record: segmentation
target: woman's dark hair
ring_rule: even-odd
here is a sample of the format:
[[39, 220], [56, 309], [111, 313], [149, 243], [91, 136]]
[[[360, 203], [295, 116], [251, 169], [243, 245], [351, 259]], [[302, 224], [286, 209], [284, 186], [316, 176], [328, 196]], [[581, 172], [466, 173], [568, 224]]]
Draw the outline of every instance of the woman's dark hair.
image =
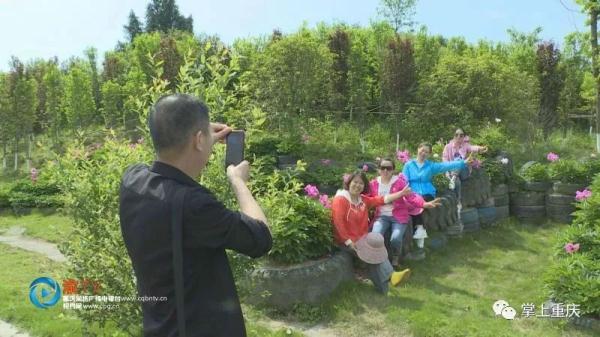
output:
[[460, 130], [463, 134], [464, 135], [466, 136], [467, 134], [465, 130], [463, 130], [465, 129], [461, 127], [457, 127], [455, 130], [454, 134], [456, 134], [456, 132]]
[[423, 142], [418, 145], [418, 148], [425, 147], [423, 146], [428, 147], [430, 153], [431, 151], [432, 153], [432, 145], [429, 143], [427, 142]]
[[389, 157], [385, 157], [381, 159], [380, 159], [377, 164], [378, 164], [378, 168], [381, 168], [381, 163], [384, 162], [390, 162], [392, 165], [393, 170], [395, 170], [396, 169], [394, 160]]
[[363, 194], [368, 194], [369, 192], [369, 182], [363, 170], [356, 170], [348, 176], [348, 177], [344, 182], [344, 188], [345, 190], [349, 190], [349, 186], [352, 180], [357, 176], [359, 176], [363, 182], [364, 183], [364, 187], [362, 192], [360, 193]]

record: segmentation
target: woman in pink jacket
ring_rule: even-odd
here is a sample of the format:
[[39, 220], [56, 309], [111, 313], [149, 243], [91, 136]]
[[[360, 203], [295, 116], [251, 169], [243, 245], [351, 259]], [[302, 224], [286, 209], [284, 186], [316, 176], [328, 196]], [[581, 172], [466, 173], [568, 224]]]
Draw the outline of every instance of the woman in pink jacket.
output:
[[[459, 160], [466, 160], [470, 153], [485, 153], [487, 150], [487, 146], [479, 146], [470, 144], [466, 135], [462, 128], [457, 128], [454, 137], [444, 148], [442, 158], [444, 162], [449, 162]], [[469, 168], [458, 171], [453, 171], [448, 173], [448, 177], [450, 181], [449, 185], [450, 189], [454, 190], [458, 201], [459, 211], [461, 207], [461, 188], [462, 182], [469, 177]]]
[[[426, 203], [421, 196], [415, 193], [410, 193], [403, 197], [396, 200], [392, 203], [383, 205], [376, 208], [372, 231], [384, 235], [391, 228], [391, 237], [390, 241], [392, 249], [391, 255], [392, 265], [397, 267], [402, 249], [403, 237], [406, 230], [410, 215], [416, 215], [421, 213], [424, 208], [430, 208], [435, 207], [440, 203], [437, 199]], [[405, 190], [410, 191], [407, 180], [402, 173], [394, 175], [395, 167], [394, 160], [387, 158], [383, 158], [379, 163], [379, 172], [380, 176], [370, 182], [369, 187], [371, 197], [380, 196], [385, 196], [392, 193]]]

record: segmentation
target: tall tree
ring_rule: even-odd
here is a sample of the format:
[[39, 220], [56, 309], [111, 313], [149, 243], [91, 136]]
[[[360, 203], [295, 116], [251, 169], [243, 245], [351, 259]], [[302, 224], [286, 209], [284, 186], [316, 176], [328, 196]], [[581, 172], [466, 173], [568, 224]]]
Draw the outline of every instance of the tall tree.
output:
[[99, 78], [97, 66], [97, 51], [94, 47], [84, 50], [87, 57], [90, 68], [91, 82], [93, 98], [96, 111], [98, 111], [100, 107], [101, 95]]
[[158, 31], [167, 32], [174, 29], [193, 33], [193, 19], [191, 15], [186, 18], [180, 14], [178, 7], [174, 0], [152, 0], [150, 4], [148, 4], [146, 14], [146, 32]]
[[348, 79], [349, 65], [348, 60], [351, 48], [349, 34], [341, 28], [337, 28], [329, 37], [329, 48], [333, 55], [332, 72], [333, 77], [332, 82], [333, 91], [332, 96], [332, 105], [337, 110], [342, 110], [346, 108], [348, 95]]
[[384, 56], [381, 73], [381, 93], [383, 106], [387, 108], [390, 112], [405, 112], [405, 104], [411, 101], [416, 85], [416, 72], [414, 56], [414, 50], [411, 39], [397, 36], [389, 42], [388, 47], [384, 54]]
[[552, 42], [545, 42], [538, 45], [537, 54], [537, 67], [540, 86], [540, 101], [539, 120], [545, 136], [548, 136], [551, 131], [555, 128], [558, 120], [558, 113], [557, 111], [560, 95], [564, 81], [559, 65], [560, 55], [559, 51]]
[[90, 71], [86, 63], [80, 62], [75, 62], [70, 68], [65, 79], [65, 94], [63, 102], [63, 107], [67, 120], [72, 128], [80, 128], [92, 124], [95, 119], [95, 106], [92, 93], [92, 81]]
[[143, 33], [143, 26], [142, 24], [136, 15], [133, 10], [131, 10], [128, 19], [128, 24], [124, 26], [125, 31], [127, 35], [129, 42], [133, 42], [136, 36], [142, 33]]
[[13, 126], [14, 138], [14, 153], [15, 157], [14, 162], [14, 171], [18, 170], [18, 166], [19, 144], [22, 139], [29, 136], [33, 131], [33, 126], [35, 118], [35, 113], [37, 102], [37, 85], [34, 79], [28, 78], [24, 71], [24, 66], [19, 59], [13, 57], [11, 60], [11, 69], [9, 73], [9, 123]]
[[589, 15], [590, 36], [592, 51], [592, 68], [593, 74], [596, 84], [596, 125], [596, 148], [600, 153], [600, 76], [599, 78], [600, 70], [599, 60], [598, 37], [598, 17], [600, 13], [600, 0], [576, 0], [577, 3], [582, 6], [583, 11]]
[[392, 25], [398, 33], [402, 27], [412, 28], [416, 24], [412, 20], [415, 14], [416, 0], [380, 0], [380, 6], [378, 10], [381, 15]]
[[57, 146], [59, 139], [59, 132], [65, 124], [65, 119], [61, 105], [64, 97], [64, 89], [63, 76], [56, 63], [50, 63], [43, 80], [47, 95], [45, 109], [48, 120], [48, 126], [52, 134], [54, 146]]

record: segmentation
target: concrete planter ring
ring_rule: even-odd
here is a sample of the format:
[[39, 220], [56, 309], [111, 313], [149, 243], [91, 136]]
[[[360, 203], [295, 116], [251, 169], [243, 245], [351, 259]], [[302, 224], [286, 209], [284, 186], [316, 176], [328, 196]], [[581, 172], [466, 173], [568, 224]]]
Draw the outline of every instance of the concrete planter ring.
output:
[[330, 256], [317, 260], [309, 261], [300, 264], [284, 266], [259, 266], [252, 272], [250, 277], [253, 289], [252, 294], [248, 297], [251, 303], [268, 305], [283, 310], [291, 309], [296, 304], [316, 304], [322, 301], [336, 289], [340, 283], [353, 279], [353, 267], [352, 256], [344, 252], [338, 251]]

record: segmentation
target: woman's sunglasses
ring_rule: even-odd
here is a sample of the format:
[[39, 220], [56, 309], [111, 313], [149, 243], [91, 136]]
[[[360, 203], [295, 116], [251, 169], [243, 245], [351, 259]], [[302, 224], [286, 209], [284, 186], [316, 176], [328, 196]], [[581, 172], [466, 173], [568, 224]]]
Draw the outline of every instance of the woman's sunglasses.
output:
[[461, 138], [465, 136], [464, 133], [457, 133], [454, 135]]
[[393, 167], [391, 166], [380, 166], [379, 169], [381, 170], [392, 171], [393, 169]]

